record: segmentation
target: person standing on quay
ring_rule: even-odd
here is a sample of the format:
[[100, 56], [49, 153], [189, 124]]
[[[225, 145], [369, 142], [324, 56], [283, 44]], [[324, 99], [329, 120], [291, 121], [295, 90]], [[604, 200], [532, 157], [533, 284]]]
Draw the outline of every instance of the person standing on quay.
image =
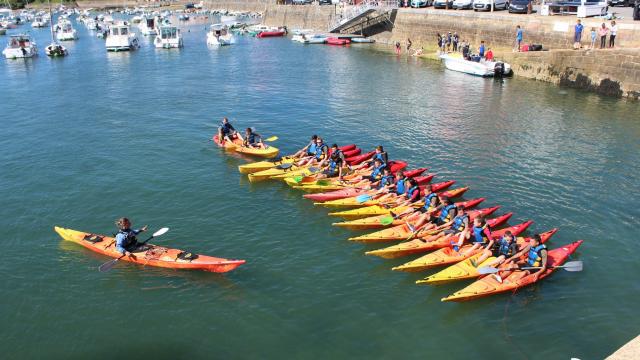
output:
[[412, 45], [412, 40], [411, 42], [410, 38], [407, 38], [407, 48], [406, 46], [407, 53], [409, 53]]
[[590, 48], [591, 50], [595, 49], [595, 45], [597, 37], [597, 32], [595, 27], [592, 27], [591, 32], [591, 41]]
[[607, 28], [605, 23], [602, 23], [600, 30], [599, 28], [600, 42], [600, 48], [603, 49], [606, 47], [606, 40], [609, 29]]
[[523, 40], [523, 30], [522, 30], [520, 25], [517, 25], [516, 30], [516, 35], [517, 51], [520, 52], [522, 40]]
[[581, 23], [581, 20], [577, 20], [577, 22], [574, 29], [574, 46], [573, 44], [574, 49], [580, 49], [581, 45], [581, 40], [582, 34], [584, 27]]
[[459, 51], [458, 50], [458, 44], [459, 38], [457, 32], [454, 32], [452, 40], [453, 50], [455, 52]]
[[612, 21], [611, 23], [610, 34], [609, 44], [609, 48], [614, 48], [615, 44], [615, 39], [617, 34], [618, 28], [615, 21]]

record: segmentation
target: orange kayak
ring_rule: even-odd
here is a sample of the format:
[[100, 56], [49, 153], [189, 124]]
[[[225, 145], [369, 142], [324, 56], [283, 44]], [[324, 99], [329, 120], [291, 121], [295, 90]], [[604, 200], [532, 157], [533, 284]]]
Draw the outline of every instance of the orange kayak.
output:
[[232, 142], [226, 141], [222, 144], [219, 141], [217, 133], [212, 139], [214, 143], [221, 147], [225, 148], [226, 150], [233, 151], [244, 154], [249, 155], [260, 157], [268, 158], [272, 158], [278, 155], [279, 149], [275, 147], [266, 145], [266, 143], [264, 148], [257, 148], [247, 147], [243, 145], [242, 141], [238, 138], [234, 138]]
[[[380, 249], [366, 252], [365, 255], [372, 255], [391, 259], [413, 254], [422, 253], [450, 246], [451, 241], [457, 241], [459, 234], [446, 234], [442, 233], [435, 235], [429, 236], [425, 238], [418, 238], [395, 245]], [[507, 221], [511, 213], [486, 221], [489, 227], [495, 227]], [[523, 232], [529, 224], [525, 223], [516, 226], [494, 232], [494, 237], [502, 236], [505, 230], [510, 230], [516, 235], [515, 231], [520, 227], [525, 227], [517, 233]]]
[[458, 291], [451, 295], [442, 299], [443, 302], [450, 301], [454, 301], [458, 302], [472, 300], [504, 292], [517, 290], [519, 288], [529, 285], [547, 277], [555, 270], [554, 266], [561, 266], [567, 259], [583, 243], [583, 239], [577, 241], [562, 247], [554, 249], [548, 251], [547, 269], [541, 273], [538, 279], [527, 271], [518, 270], [501, 272], [499, 275], [502, 280], [501, 282], [494, 276], [488, 275], [481, 278], [463, 289]]
[[[364, 235], [349, 238], [348, 241], [364, 242], [368, 243], [390, 241], [407, 239], [413, 232], [406, 223], [395, 226]], [[469, 211], [468, 214], [470, 224], [476, 217], [481, 216], [486, 217], [498, 210], [501, 206], [495, 206], [493, 207]], [[426, 231], [420, 234], [426, 235], [429, 234], [434, 235], [444, 230], [445, 229], [436, 229], [432, 230]], [[415, 222], [408, 222], [412, 225], [415, 225]]]
[[[125, 256], [121, 260], [149, 266], [178, 269], [199, 270], [220, 273], [228, 272], [245, 263], [245, 260], [232, 260], [202, 255], [192, 255], [189, 260], [182, 259], [180, 255], [185, 253], [183, 251], [150, 244], [146, 244], [140, 249], [133, 252], [134, 256]], [[78, 231], [55, 226], [55, 231], [65, 240], [73, 242], [98, 253], [114, 258], [121, 258], [121, 253], [116, 250], [114, 238], [102, 235]]]

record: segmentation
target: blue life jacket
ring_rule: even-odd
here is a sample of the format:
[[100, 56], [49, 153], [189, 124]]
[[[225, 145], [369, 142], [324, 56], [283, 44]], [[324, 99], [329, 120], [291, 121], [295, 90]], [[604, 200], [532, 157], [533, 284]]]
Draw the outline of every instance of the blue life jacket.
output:
[[233, 126], [229, 123], [224, 124], [224, 123], [221, 124], [221, 128], [223, 135], [224, 136], [228, 136], [232, 130], [234, 130]]
[[511, 246], [515, 240], [516, 239], [512, 240], [512, 243], [508, 243], [505, 239], [504, 237], [500, 240], [499, 245], [499, 250], [498, 248], [499, 255], [503, 255], [506, 257], [510, 257], [514, 255], [511, 250]]
[[380, 189], [388, 185], [393, 184], [394, 177], [393, 175], [389, 175], [387, 176], [383, 176], [380, 181], [378, 185], [378, 189]]
[[315, 154], [315, 158], [320, 161], [323, 155], [323, 152], [326, 153], [328, 149], [328, 146], [324, 144], [323, 144], [319, 146], [316, 146]]
[[487, 226], [486, 223], [484, 226], [480, 227], [473, 226], [473, 232], [472, 230], [473, 236], [473, 243], [487, 244], [488, 240], [488, 239], [484, 231]]
[[405, 194], [406, 190], [407, 190], [406, 187], [405, 180], [404, 178], [396, 182], [396, 194], [401, 195]]
[[384, 166], [385, 163], [384, 154], [382, 151], [381, 153], [377, 153], [373, 156], [372, 161], [375, 161], [377, 159], [381, 161]]
[[409, 188], [406, 193], [405, 195], [407, 199], [411, 199], [412, 198], [415, 191], [419, 191], [419, 187], [418, 186], [414, 186], [410, 188]]
[[383, 164], [378, 167], [374, 167], [374, 168], [370, 176], [372, 180], [375, 179], [377, 179], [376, 180], [380, 178], [383, 170], [385, 168], [385, 164]]
[[539, 244], [539, 245], [535, 247], [531, 247], [528, 253], [528, 255], [527, 264], [532, 267], [536, 267], [540, 266], [541, 262], [540, 251], [547, 248], [544, 244]]
[[118, 231], [118, 235], [124, 235], [124, 239], [122, 245], [123, 248], [126, 249], [133, 245], [137, 242], [136, 235], [136, 234], [133, 230], [129, 229], [123, 229], [125, 230], [120, 230]]
[[431, 199], [432, 199], [437, 196], [437, 194], [433, 192], [426, 196], [425, 195], [425, 200], [424, 198], [425, 203], [423, 207], [425, 208], [423, 209], [427, 209], [429, 208], [431, 203]]
[[250, 144], [255, 144], [256, 142], [256, 135], [253, 133], [251, 133], [247, 138], [247, 142]]
[[451, 229], [456, 231], [457, 232], [464, 230], [465, 226], [463, 221], [468, 220], [468, 216], [465, 212], [464, 214], [456, 216], [453, 221], [453, 223], [451, 227]]
[[446, 206], [441, 210], [441, 213], [439, 217], [440, 220], [444, 222], [448, 221], [450, 217], [450, 211], [456, 208], [456, 206], [455, 204], [451, 204]]
[[316, 143], [314, 142], [308, 147], [307, 152], [307, 154], [310, 155], [315, 155], [316, 153]]

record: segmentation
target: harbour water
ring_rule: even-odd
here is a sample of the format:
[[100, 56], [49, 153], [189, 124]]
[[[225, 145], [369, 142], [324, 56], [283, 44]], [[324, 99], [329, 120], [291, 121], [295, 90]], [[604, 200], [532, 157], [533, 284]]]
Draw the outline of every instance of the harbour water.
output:
[[[592, 359], [606, 356], [638, 333], [637, 299], [640, 293], [638, 257], [636, 253], [640, 167], [640, 129], [638, 105], [521, 79], [489, 80], [447, 71], [439, 64], [377, 51], [365, 45], [348, 47], [304, 46], [285, 39], [238, 38], [238, 44], [216, 50], [206, 46], [204, 25], [183, 26], [183, 50], [157, 50], [141, 36], [142, 49], [129, 53], [106, 53], [103, 43], [79, 26], [80, 40], [66, 44], [71, 54], [68, 58], [0, 61], [0, 111], [3, 131], [0, 140], [0, 226], [3, 246], [0, 327], [3, 358], [401, 358], [501, 358]], [[548, 245], [552, 248], [583, 238], [585, 242], [573, 257], [585, 262], [583, 273], [558, 272], [539, 284], [508, 294], [461, 304], [441, 303], [439, 299], [469, 284], [459, 283], [436, 287], [416, 286], [414, 281], [430, 273], [406, 274], [389, 271], [391, 267], [405, 262], [366, 257], [362, 252], [375, 248], [345, 241], [353, 233], [330, 226], [332, 219], [285, 185], [271, 182], [251, 184], [236, 169], [248, 159], [222, 151], [208, 141], [222, 116], [228, 116], [237, 127], [254, 126], [263, 136], [279, 135], [277, 145], [286, 153], [294, 152], [314, 132], [340, 144], [355, 143], [366, 149], [383, 143], [391, 156], [437, 173], [436, 182], [451, 179], [471, 188], [465, 198], [487, 196], [486, 206], [500, 204], [503, 212], [514, 211], [510, 225], [529, 219], [536, 221], [527, 234], [561, 228]], [[225, 275], [146, 268], [122, 262], [109, 273], [99, 273], [96, 267], [108, 259], [61, 240], [53, 231], [54, 225], [107, 234], [114, 232], [114, 219], [128, 215], [136, 225], [172, 228], [158, 243], [214, 256], [247, 259], [247, 264]], [[30, 30], [41, 50], [50, 41], [47, 28]]]

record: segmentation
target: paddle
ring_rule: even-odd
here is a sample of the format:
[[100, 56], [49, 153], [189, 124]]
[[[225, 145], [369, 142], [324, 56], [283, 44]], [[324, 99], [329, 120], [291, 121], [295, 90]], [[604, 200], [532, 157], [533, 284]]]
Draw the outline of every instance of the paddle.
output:
[[[572, 261], [565, 264], [566, 265], [547, 267], [553, 269], [557, 268], [561, 268], [567, 271], [572, 272], [578, 272], [583, 270], [583, 261]], [[482, 275], [489, 274], [493, 274], [497, 273], [501, 271], [510, 270], [508, 269], [500, 269], [486, 266], [488, 267], [483, 267], [478, 269], [478, 273]], [[518, 269], [512, 269], [515, 270], [527, 270], [540, 269], [543, 267], [525, 267]]]
[[268, 138], [263, 141], [272, 142], [278, 140], [278, 137], [276, 136], [272, 136]]
[[356, 198], [356, 202], [359, 204], [361, 204], [372, 199], [372, 196], [368, 194], [361, 194], [363, 195], [358, 195]]
[[386, 225], [391, 225], [394, 221], [394, 220], [393, 216], [387, 216], [380, 219], [380, 221], [381, 225], [388, 226]]
[[287, 163], [283, 164], [280, 164], [275, 167], [277, 169], [287, 170], [291, 168], [294, 164], [292, 163]]
[[[108, 271], [116, 265], [118, 261], [124, 257], [125, 256], [124, 254], [118, 258], [109, 261], [99, 266], [98, 270], [101, 272], [105, 272]], [[160, 229], [154, 233], [147, 239], [141, 243], [137, 245], [140, 246], [145, 244], [151, 239], [162, 235], [169, 231], [169, 228], [165, 227]]]

